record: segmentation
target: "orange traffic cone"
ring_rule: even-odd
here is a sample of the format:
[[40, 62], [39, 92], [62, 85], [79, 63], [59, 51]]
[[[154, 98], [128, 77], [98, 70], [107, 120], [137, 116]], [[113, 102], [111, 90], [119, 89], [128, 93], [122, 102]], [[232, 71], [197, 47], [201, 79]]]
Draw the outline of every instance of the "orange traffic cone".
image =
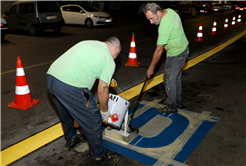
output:
[[241, 14], [238, 15], [237, 24], [242, 24], [241, 21]]
[[217, 26], [216, 20], [215, 18], [213, 25], [212, 32], [211, 31], [210, 35], [216, 35], [217, 34], [216, 29], [216, 24]]
[[134, 36], [136, 35], [132, 34], [131, 44], [130, 45], [130, 49], [128, 61], [125, 65], [126, 66], [131, 66], [138, 67], [140, 63], [137, 61], [136, 47], [135, 44], [135, 38]]
[[231, 27], [234, 27], [236, 24], [235, 20], [235, 16], [233, 16]]
[[228, 17], [226, 17], [224, 26], [223, 30], [228, 30]]
[[198, 42], [204, 41], [203, 38], [202, 27], [202, 23], [201, 21], [199, 28], [199, 30], [197, 34], [197, 39], [193, 40], [196, 41], [200, 41]]
[[17, 60], [16, 78], [15, 99], [16, 100], [8, 104], [8, 107], [12, 107], [14, 108], [26, 110], [27, 109], [30, 107], [31, 107], [40, 102], [38, 99], [32, 99], [29, 88], [24, 71], [22, 63], [20, 58], [18, 55]]

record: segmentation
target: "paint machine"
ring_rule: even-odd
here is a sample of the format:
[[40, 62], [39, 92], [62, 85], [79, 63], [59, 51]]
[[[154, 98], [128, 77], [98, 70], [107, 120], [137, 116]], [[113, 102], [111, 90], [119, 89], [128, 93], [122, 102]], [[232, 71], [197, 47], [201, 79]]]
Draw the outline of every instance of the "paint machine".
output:
[[[137, 104], [134, 108], [132, 113], [129, 116], [129, 112], [128, 108], [130, 104], [126, 99], [119, 96], [112, 94], [109, 95], [108, 109], [109, 109], [111, 117], [109, 118], [108, 123], [107, 121], [108, 126], [105, 130], [105, 137], [109, 138], [122, 143], [127, 144], [137, 137], [139, 132], [139, 128], [136, 127], [131, 125], [130, 124], [134, 114], [136, 111], [139, 104], [140, 99], [142, 95], [143, 90], [148, 79], [147, 77], [145, 81], [138, 98], [136, 104]], [[120, 91], [124, 95], [122, 91], [119, 88], [115, 79], [112, 79], [110, 86], [115, 87], [117, 87]], [[123, 124], [121, 123], [124, 122]]]

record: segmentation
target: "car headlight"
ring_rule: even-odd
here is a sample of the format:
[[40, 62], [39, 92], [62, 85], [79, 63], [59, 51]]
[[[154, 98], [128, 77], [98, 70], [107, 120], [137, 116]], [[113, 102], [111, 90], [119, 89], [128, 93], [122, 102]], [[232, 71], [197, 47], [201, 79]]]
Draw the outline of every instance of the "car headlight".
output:
[[4, 18], [0, 18], [0, 24], [7, 24], [6, 20]]

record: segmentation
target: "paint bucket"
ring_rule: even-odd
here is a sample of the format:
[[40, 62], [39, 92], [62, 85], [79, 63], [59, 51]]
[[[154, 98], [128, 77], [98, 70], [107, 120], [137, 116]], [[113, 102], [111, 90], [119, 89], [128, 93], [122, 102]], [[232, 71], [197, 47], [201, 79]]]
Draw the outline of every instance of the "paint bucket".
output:
[[112, 94], [109, 95], [108, 108], [109, 113], [110, 111], [111, 118], [109, 118], [108, 123], [108, 125], [114, 128], [119, 129], [120, 129], [122, 122], [124, 119], [127, 111], [130, 104], [127, 100], [119, 96]]

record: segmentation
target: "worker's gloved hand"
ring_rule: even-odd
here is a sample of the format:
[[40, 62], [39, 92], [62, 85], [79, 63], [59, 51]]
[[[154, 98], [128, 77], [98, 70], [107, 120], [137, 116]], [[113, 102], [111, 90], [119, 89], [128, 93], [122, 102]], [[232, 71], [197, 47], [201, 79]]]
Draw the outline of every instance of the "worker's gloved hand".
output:
[[102, 110], [100, 111], [101, 113], [103, 123], [107, 124], [108, 123], [108, 119], [110, 115], [109, 111], [105, 112], [102, 112]]
[[117, 82], [113, 77], [110, 83], [110, 86], [113, 87], [117, 87]]

